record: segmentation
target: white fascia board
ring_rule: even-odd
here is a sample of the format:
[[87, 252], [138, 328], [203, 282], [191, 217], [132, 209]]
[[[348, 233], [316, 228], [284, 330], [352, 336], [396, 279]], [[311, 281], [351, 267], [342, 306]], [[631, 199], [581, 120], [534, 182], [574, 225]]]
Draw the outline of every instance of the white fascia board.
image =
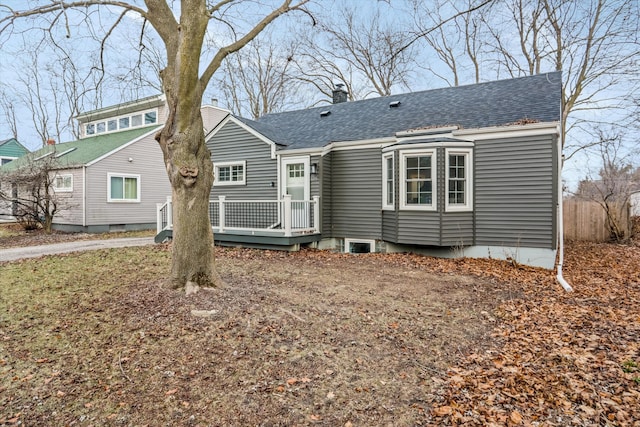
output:
[[139, 109], [146, 109], [148, 104], [150, 108], [155, 108], [160, 106], [166, 102], [166, 94], [160, 94], [162, 95], [153, 96], [130, 102], [123, 103], [107, 107], [82, 113], [74, 117], [80, 122], [89, 122], [107, 117], [124, 109], [133, 109], [132, 111]]
[[232, 117], [229, 112], [225, 117], [205, 135], [205, 142], [212, 138], [221, 128], [224, 124], [228, 123], [230, 117]]
[[452, 132], [454, 137], [461, 136], [466, 136], [474, 140], [480, 140], [512, 137], [531, 136], [554, 134], [560, 134], [559, 122], [545, 122], [543, 123], [537, 123], [522, 125], [501, 126], [481, 128], [471, 129], [463, 129]]
[[384, 137], [386, 138], [369, 139], [365, 140], [333, 142], [323, 147], [322, 156], [323, 156], [333, 151], [343, 151], [359, 149], [382, 148], [392, 144], [397, 143], [397, 139], [394, 137]]
[[323, 147], [315, 147], [313, 148], [287, 149], [285, 148], [277, 150], [277, 154], [281, 156], [304, 155], [306, 154], [311, 155], [322, 155]]
[[444, 126], [442, 127], [422, 129], [418, 129], [396, 132], [395, 136], [404, 138], [413, 137], [418, 137], [423, 138], [426, 136], [443, 136], [443, 134], [450, 133], [460, 128], [457, 126]]
[[445, 141], [441, 142], [422, 143], [410, 144], [398, 144], [390, 146], [383, 148], [382, 152], [384, 153], [392, 151], [410, 151], [416, 149], [423, 149], [443, 147], [450, 148], [465, 148], [474, 147], [474, 143], [469, 141], [470, 142], [460, 141], [450, 141], [448, 142]]
[[251, 128], [233, 116], [229, 115], [209, 134], [209, 139], [225, 124], [231, 121], [239, 126], [243, 129], [262, 141], [270, 145], [271, 151], [271, 158], [276, 160], [276, 148], [277, 144], [262, 134]]
[[102, 160], [123, 149], [155, 133], [163, 127], [164, 125], [157, 127], [146, 133], [132, 140], [101, 156], [87, 163], [85, 166], [89, 167]]

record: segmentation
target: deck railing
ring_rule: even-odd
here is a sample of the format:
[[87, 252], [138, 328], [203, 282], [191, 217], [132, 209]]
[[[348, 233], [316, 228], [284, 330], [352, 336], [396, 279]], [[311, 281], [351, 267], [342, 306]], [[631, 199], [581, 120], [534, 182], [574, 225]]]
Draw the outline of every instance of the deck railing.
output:
[[[209, 218], [214, 231], [219, 233], [236, 231], [268, 233], [288, 237], [298, 234], [319, 233], [319, 197], [315, 196], [310, 200], [292, 200], [290, 195], [285, 195], [282, 200], [227, 200], [225, 196], [219, 196], [217, 200], [209, 200]], [[157, 232], [172, 228], [171, 200], [169, 196], [166, 203], [157, 205]]]

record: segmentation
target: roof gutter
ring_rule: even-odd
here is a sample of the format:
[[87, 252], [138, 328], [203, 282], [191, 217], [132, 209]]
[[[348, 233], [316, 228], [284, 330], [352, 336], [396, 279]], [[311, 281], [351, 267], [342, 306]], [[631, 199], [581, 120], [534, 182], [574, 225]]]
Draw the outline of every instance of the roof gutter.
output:
[[573, 289], [563, 276], [562, 268], [564, 256], [564, 238], [563, 215], [563, 199], [562, 176], [563, 163], [562, 144], [563, 143], [562, 139], [561, 132], [558, 132], [559, 137], [558, 146], [558, 173], [557, 175], [558, 197], [557, 221], [558, 225], [558, 262], [556, 268], [557, 273], [556, 280], [567, 292], [573, 291]]

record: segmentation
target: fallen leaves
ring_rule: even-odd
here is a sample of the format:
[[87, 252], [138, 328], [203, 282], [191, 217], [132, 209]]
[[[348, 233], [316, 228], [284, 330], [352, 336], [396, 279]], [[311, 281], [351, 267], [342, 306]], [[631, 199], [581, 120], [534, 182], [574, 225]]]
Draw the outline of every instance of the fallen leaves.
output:
[[[637, 246], [570, 244], [564, 272], [576, 291], [568, 295], [555, 281], [554, 272], [493, 260], [441, 259], [405, 254], [352, 255], [310, 250], [293, 253], [218, 248], [219, 269], [229, 287], [200, 295], [197, 301], [160, 287], [154, 272], [138, 276], [141, 265], [167, 265], [168, 254], [157, 257], [152, 248], [125, 252], [134, 265], [110, 252], [99, 252], [101, 259], [79, 255], [69, 256], [62, 265], [49, 260], [22, 263], [40, 269], [28, 296], [8, 305], [0, 341], [9, 351], [0, 358], [0, 408], [0, 424], [18, 422], [27, 425], [97, 425], [108, 422], [129, 425], [194, 425], [214, 418], [222, 425], [253, 425], [278, 422], [290, 425], [470, 425], [484, 426], [583, 425], [633, 426], [640, 418], [640, 310], [640, 257]], [[113, 276], [84, 270], [101, 263], [129, 268]], [[69, 281], [62, 266], [73, 261], [82, 263]], [[46, 271], [56, 271], [54, 284]]]
[[[537, 270], [524, 269], [516, 275], [525, 286], [525, 297], [502, 304], [498, 311], [501, 319], [493, 335], [503, 341], [502, 348], [460, 358], [458, 365], [452, 368], [441, 398], [455, 405], [455, 412], [448, 406], [434, 407], [430, 414], [438, 424], [458, 424], [457, 413], [467, 414], [464, 422], [479, 425], [502, 424], [520, 425], [534, 422], [552, 425], [575, 425], [600, 424], [604, 418], [609, 425], [624, 426], [640, 419], [640, 395], [638, 382], [634, 381], [634, 370], [640, 360], [640, 326], [637, 321], [640, 310], [640, 250], [637, 246], [599, 245], [573, 242], [567, 252], [566, 275], [574, 287], [574, 293], [565, 293], [552, 280], [551, 274], [546, 278]], [[496, 276], [496, 268], [480, 274]]]

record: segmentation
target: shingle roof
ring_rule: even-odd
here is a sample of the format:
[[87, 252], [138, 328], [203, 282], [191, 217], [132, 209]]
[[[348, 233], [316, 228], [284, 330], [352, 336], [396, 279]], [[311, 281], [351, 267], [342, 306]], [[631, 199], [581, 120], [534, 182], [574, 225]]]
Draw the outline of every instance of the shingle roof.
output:
[[46, 146], [29, 154], [4, 165], [0, 168], [0, 172], [9, 172], [20, 168], [30, 162], [42, 158], [48, 153], [55, 152], [58, 157], [56, 161], [60, 168], [80, 167], [87, 164], [137, 138], [160, 127], [156, 125], [119, 132], [104, 134], [75, 141]]
[[[244, 123], [276, 143], [288, 146], [287, 148], [309, 148], [320, 147], [332, 142], [373, 139], [393, 136], [397, 132], [426, 127], [456, 125], [462, 128], [476, 128], [506, 125], [526, 119], [530, 121], [549, 122], [559, 121], [561, 113], [561, 71], [512, 79], [409, 93], [330, 105], [301, 110], [266, 115], [255, 121], [238, 118]], [[398, 107], [391, 107], [390, 103], [400, 101]], [[321, 116], [325, 111], [331, 112], [327, 115]]]

